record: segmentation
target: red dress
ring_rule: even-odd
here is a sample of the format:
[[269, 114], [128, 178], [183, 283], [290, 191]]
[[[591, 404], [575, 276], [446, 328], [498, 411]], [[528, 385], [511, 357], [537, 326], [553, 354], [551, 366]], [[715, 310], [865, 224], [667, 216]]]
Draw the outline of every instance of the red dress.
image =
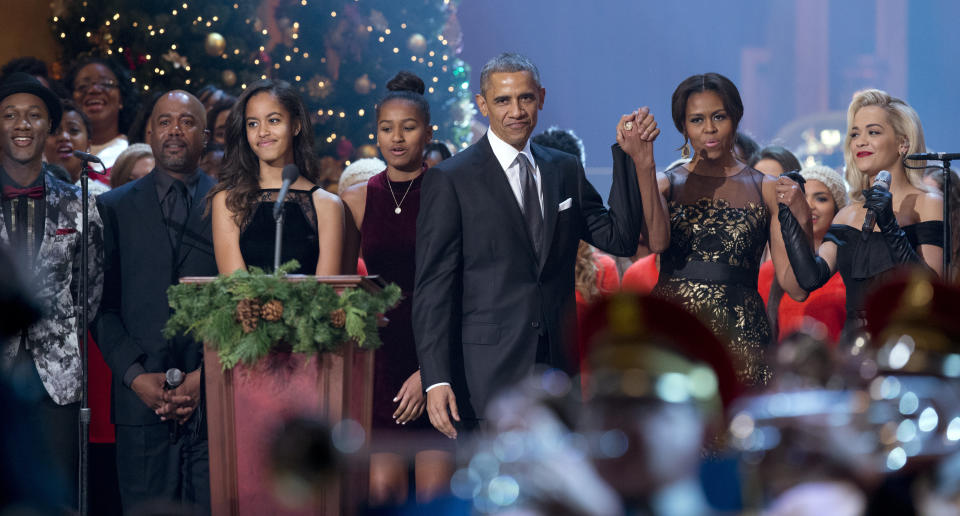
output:
[[621, 287], [624, 291], [628, 291], [644, 295], [648, 295], [657, 283], [659, 276], [657, 261], [658, 254], [651, 254], [634, 262], [625, 272], [621, 283]]
[[[810, 293], [806, 301], [797, 302], [784, 293], [778, 309], [778, 341], [798, 330], [803, 329], [806, 317], [822, 323], [826, 326], [829, 341], [835, 344], [843, 329], [846, 318], [846, 288], [839, 273], [833, 276], [824, 286]], [[768, 297], [774, 276], [774, 268], [772, 260], [761, 264], [758, 280], [758, 290], [766, 305], [769, 301]]]
[[[617, 291], [620, 287], [620, 280], [615, 260], [612, 257], [594, 249], [593, 260], [597, 270], [596, 283], [601, 296], [608, 295]], [[576, 290], [575, 295], [576, 300], [577, 320], [581, 321], [586, 309], [589, 305], [580, 292]], [[583, 348], [582, 341], [579, 345], [578, 353], [581, 365], [586, 363], [587, 355], [588, 351]]]

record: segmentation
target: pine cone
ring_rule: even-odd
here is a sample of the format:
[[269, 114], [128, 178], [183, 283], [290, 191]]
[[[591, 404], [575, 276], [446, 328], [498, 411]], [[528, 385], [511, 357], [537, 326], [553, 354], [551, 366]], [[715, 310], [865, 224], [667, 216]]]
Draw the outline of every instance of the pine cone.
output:
[[330, 315], [331, 324], [336, 328], [340, 328], [344, 327], [346, 320], [346, 312], [342, 309], [337, 309], [331, 312]]
[[241, 321], [242, 329], [244, 333], [248, 334], [256, 330], [257, 326], [257, 319], [246, 319]]
[[283, 315], [284, 305], [280, 300], [274, 299], [264, 304], [261, 311], [261, 317], [267, 321], [279, 321]]
[[235, 313], [235, 319], [240, 322], [245, 333], [250, 333], [256, 329], [258, 320], [261, 315], [261, 307], [260, 302], [256, 299], [248, 299], [241, 299], [237, 305]]

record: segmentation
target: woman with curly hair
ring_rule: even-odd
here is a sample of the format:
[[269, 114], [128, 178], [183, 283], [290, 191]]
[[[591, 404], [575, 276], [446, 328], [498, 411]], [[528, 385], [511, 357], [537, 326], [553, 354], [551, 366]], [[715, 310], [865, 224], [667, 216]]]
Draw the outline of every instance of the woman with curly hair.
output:
[[218, 183], [211, 190], [214, 249], [219, 272], [224, 275], [249, 266], [273, 268], [275, 225], [272, 212], [282, 181], [282, 169], [288, 164], [297, 164], [301, 176], [293, 183], [283, 204], [285, 222], [282, 237], [281, 264], [295, 258], [301, 265], [295, 273], [334, 275], [341, 273], [341, 258], [344, 227], [344, 211], [341, 201], [315, 184], [319, 170], [312, 152], [312, 126], [301, 99], [287, 82], [264, 80], [249, 85], [228, 115], [225, 151]]

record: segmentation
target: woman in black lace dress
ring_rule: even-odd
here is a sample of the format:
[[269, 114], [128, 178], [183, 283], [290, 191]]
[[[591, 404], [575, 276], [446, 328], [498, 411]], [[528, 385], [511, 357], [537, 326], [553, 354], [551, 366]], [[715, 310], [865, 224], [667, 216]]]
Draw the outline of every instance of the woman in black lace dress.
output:
[[[807, 239], [797, 229], [798, 224], [809, 219], [809, 210], [799, 204], [790, 202], [790, 210], [780, 214], [789, 257], [801, 286], [808, 291], [820, 288], [838, 269], [846, 287], [847, 318], [845, 332], [854, 331], [864, 326], [863, 309], [866, 295], [871, 287], [890, 276], [893, 271], [906, 266], [928, 269], [942, 276], [943, 236], [942, 195], [930, 192], [923, 184], [923, 170], [905, 167], [922, 167], [925, 163], [904, 159], [907, 154], [925, 152], [923, 131], [918, 115], [907, 103], [880, 90], [872, 89], [856, 93], [849, 107], [844, 151], [848, 182], [853, 202], [838, 212], [815, 256]], [[889, 171], [890, 181], [888, 188], [872, 186], [880, 171]], [[867, 210], [875, 213], [875, 227], [869, 232], [862, 231]], [[786, 191], [786, 200], [795, 195], [794, 191]]]
[[312, 127], [303, 102], [288, 83], [265, 80], [250, 84], [228, 115], [225, 152], [219, 182], [211, 191], [214, 248], [219, 272], [224, 275], [250, 265], [268, 269], [273, 267], [275, 231], [272, 209], [282, 182], [282, 168], [292, 162], [299, 168], [300, 176], [291, 187], [285, 200], [281, 263], [295, 259], [301, 264], [296, 273], [323, 275], [340, 275], [344, 219], [343, 206], [338, 197], [321, 189], [315, 183], [320, 171], [312, 152]]
[[763, 385], [770, 379], [770, 370], [763, 356], [772, 339], [763, 301], [757, 291], [757, 279], [764, 248], [769, 241], [777, 277], [786, 292], [800, 300], [805, 295], [796, 282], [787, 258], [776, 217], [778, 180], [751, 168], [738, 160], [734, 152], [735, 135], [743, 112], [742, 100], [734, 84], [720, 74], [710, 73], [689, 77], [676, 88], [672, 99], [672, 113], [675, 126], [684, 137], [683, 154], [688, 155], [687, 142], [693, 147], [692, 161], [657, 176], [669, 224], [659, 225], [647, 224], [653, 241], [666, 229], [670, 245], [661, 255], [661, 272], [652, 294], [678, 303], [699, 317], [717, 335], [726, 342], [741, 381], [749, 385]]

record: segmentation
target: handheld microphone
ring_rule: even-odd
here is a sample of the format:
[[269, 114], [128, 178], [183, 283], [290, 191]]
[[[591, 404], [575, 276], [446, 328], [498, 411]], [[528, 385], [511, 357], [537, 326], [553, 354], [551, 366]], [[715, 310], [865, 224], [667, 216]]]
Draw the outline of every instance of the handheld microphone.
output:
[[910, 154], [906, 156], [906, 159], [913, 160], [921, 160], [944, 161], [951, 161], [960, 160], [960, 153], [919, 153], [915, 154]]
[[[180, 386], [183, 382], [185, 377], [183, 372], [177, 368], [171, 368], [166, 371], [165, 376], [164, 390], [173, 390]], [[175, 418], [168, 421], [169, 431], [169, 440], [171, 444], [177, 442], [179, 431], [179, 425]]]
[[93, 154], [84, 152], [82, 151], [76, 150], [72, 153], [77, 158], [87, 162], [92, 162], [97, 163], [103, 166], [103, 162], [100, 158]]
[[282, 168], [282, 184], [273, 208], [273, 215], [275, 220], [279, 220], [280, 216], [282, 212], [285, 198], [291, 186], [298, 178], [300, 174], [297, 165], [293, 164], [288, 164]]
[[[865, 216], [862, 228], [862, 237], [865, 241], [871, 232], [873, 232], [876, 222], [876, 213], [872, 210], [868, 210]], [[878, 188], [888, 192], [892, 175], [888, 171], [883, 170], [878, 172], [874, 180], [872, 187]]]

